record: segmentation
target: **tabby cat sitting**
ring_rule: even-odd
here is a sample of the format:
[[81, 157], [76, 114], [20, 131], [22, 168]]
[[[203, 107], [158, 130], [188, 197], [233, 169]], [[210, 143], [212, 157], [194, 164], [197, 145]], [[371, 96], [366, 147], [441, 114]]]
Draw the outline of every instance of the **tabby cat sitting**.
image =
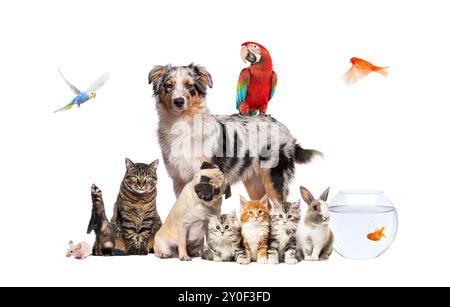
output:
[[[93, 207], [91, 221], [88, 228], [88, 232], [95, 230], [97, 239], [94, 247], [93, 254], [98, 255], [110, 254], [115, 255], [146, 255], [150, 252], [153, 252], [154, 236], [161, 226], [162, 223], [156, 208], [157, 182], [157, 176], [156, 172], [158, 164], [158, 159], [150, 164], [138, 163], [133, 163], [130, 159], [126, 159], [126, 170], [114, 208], [113, 216], [110, 222], [105, 218], [103, 201], [99, 193], [92, 196], [93, 202]], [[103, 242], [108, 238], [113, 238], [115, 242]], [[108, 250], [102, 251], [102, 246], [109, 246]]]

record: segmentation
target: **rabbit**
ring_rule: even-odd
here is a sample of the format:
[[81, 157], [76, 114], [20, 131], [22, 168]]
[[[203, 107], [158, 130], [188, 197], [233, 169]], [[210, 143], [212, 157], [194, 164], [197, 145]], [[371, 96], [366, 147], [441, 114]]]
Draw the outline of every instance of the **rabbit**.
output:
[[330, 188], [326, 189], [321, 195], [319, 199], [315, 199], [311, 192], [301, 185], [300, 190], [303, 200], [307, 203], [308, 207], [305, 217], [298, 229], [296, 235], [298, 244], [297, 245], [297, 256], [298, 260], [314, 261], [327, 260], [333, 251], [333, 246], [334, 238], [329, 226], [330, 218], [330, 212], [326, 202]]
[[86, 242], [82, 241], [75, 245], [74, 245], [72, 240], [69, 241], [69, 246], [70, 246], [66, 254], [66, 257], [70, 257], [72, 256], [76, 259], [77, 259], [81, 260], [86, 258], [91, 255], [92, 251], [92, 249], [90, 245]]

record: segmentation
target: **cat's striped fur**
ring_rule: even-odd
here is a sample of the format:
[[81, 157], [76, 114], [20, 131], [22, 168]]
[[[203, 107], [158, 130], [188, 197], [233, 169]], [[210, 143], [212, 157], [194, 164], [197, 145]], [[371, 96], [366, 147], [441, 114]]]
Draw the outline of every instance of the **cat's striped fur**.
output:
[[242, 253], [241, 230], [240, 224], [235, 211], [229, 214], [222, 214], [218, 216], [211, 216], [209, 220], [205, 246], [201, 256], [203, 260], [224, 261], [236, 261], [238, 256]]
[[268, 252], [268, 262], [274, 264], [281, 262], [285, 262], [289, 264], [293, 264], [297, 263], [296, 254], [296, 249], [297, 245], [296, 238], [296, 233], [300, 220], [300, 202], [291, 203], [289, 202], [282, 202], [280, 203], [276, 200], [271, 200], [270, 223], [269, 249]]
[[[102, 238], [106, 237], [114, 237], [114, 242], [113, 255], [145, 255], [153, 251], [154, 237], [162, 224], [156, 208], [156, 199], [157, 191], [156, 187], [157, 181], [156, 168], [157, 170], [158, 160], [154, 161], [150, 165], [142, 163], [134, 163], [130, 160], [126, 158], [126, 165], [127, 169], [115, 204], [113, 216], [110, 223], [108, 221], [104, 212], [103, 200], [101, 198], [101, 194], [94, 199], [93, 194], [93, 209], [91, 221], [96, 221], [99, 226], [96, 231], [97, 241], [102, 242]], [[104, 253], [98, 250], [94, 250], [93, 255], [103, 255]], [[109, 236], [105, 232], [110, 232]]]

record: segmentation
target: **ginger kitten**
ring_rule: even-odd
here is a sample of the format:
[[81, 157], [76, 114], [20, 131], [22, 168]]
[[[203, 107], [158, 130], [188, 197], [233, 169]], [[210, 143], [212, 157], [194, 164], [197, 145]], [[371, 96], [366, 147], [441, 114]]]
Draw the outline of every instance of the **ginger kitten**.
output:
[[242, 256], [237, 258], [237, 262], [241, 264], [247, 264], [253, 261], [260, 263], [267, 263], [267, 259], [268, 239], [270, 230], [269, 221], [268, 196], [266, 195], [260, 200], [255, 200], [247, 201], [244, 197], [240, 196], [241, 210], [241, 230], [244, 252]]

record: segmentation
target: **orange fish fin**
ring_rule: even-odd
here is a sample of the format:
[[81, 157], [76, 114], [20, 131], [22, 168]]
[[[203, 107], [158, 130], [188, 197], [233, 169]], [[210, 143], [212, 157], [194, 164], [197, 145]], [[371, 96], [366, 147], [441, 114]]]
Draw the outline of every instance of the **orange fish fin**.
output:
[[384, 233], [385, 227], [384, 226], [380, 228], [379, 232], [380, 236], [386, 238], [385, 234]]
[[374, 71], [386, 77], [389, 75], [388, 70], [389, 66], [385, 67], [377, 67]]
[[367, 76], [370, 72], [369, 70], [364, 69], [360, 69], [355, 65], [353, 65], [346, 73], [343, 77], [344, 81], [348, 84], [346, 85], [351, 85], [358, 81], [359, 80]]

